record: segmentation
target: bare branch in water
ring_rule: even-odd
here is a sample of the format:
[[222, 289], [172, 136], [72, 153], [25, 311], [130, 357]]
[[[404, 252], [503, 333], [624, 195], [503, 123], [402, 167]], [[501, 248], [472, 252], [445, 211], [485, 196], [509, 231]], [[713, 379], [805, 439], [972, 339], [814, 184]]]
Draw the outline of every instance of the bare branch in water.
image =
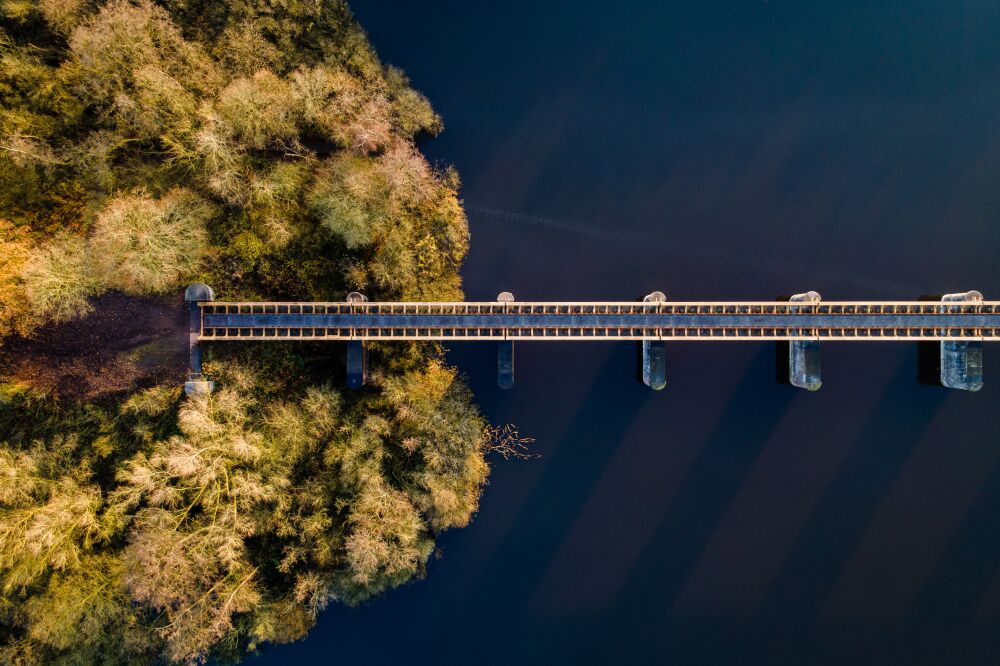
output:
[[540, 454], [531, 452], [528, 446], [536, 440], [530, 437], [521, 437], [518, 430], [512, 423], [502, 426], [487, 426], [484, 431], [483, 444], [484, 453], [496, 452], [503, 456], [505, 460], [509, 459], [528, 460], [540, 458]]

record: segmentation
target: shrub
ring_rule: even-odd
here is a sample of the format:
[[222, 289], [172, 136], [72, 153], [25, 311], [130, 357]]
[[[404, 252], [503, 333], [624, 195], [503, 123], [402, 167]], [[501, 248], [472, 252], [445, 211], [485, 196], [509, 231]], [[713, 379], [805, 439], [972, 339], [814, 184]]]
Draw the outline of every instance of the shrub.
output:
[[372, 243], [379, 231], [389, 220], [387, 183], [371, 161], [349, 155], [338, 155], [329, 159], [317, 176], [316, 181], [307, 196], [307, 202], [314, 213], [329, 232], [343, 239], [348, 248], [358, 248]]
[[212, 214], [212, 207], [198, 195], [184, 189], [173, 189], [158, 200], [141, 190], [114, 198], [98, 216], [94, 225], [91, 246], [100, 279], [106, 286], [130, 293], [162, 292], [194, 274], [206, 251], [206, 223]]
[[219, 37], [217, 50], [218, 56], [233, 75], [248, 77], [261, 70], [272, 69], [282, 61], [282, 54], [265, 36], [260, 20], [246, 20], [228, 25]]
[[353, 502], [348, 520], [351, 526], [346, 541], [346, 559], [353, 583], [378, 589], [410, 579], [427, 559], [433, 548], [433, 540], [428, 539], [419, 513], [403, 493], [388, 486], [379, 480], [366, 484]]
[[395, 128], [400, 134], [406, 137], [413, 137], [422, 132], [431, 135], [438, 135], [443, 129], [443, 123], [440, 117], [434, 111], [426, 97], [409, 86], [409, 81], [400, 69], [390, 67], [387, 72], [387, 80], [392, 93], [392, 121]]
[[357, 154], [370, 154], [382, 149], [392, 141], [391, 104], [379, 87], [370, 85], [342, 69], [318, 66], [311, 68], [301, 68], [292, 74], [291, 81], [293, 98], [307, 130], [315, 135], [338, 144]]
[[123, 96], [129, 96], [135, 85], [135, 73], [152, 66], [184, 84], [194, 91], [205, 92], [218, 88], [219, 75], [213, 63], [196, 44], [185, 40], [164, 9], [147, 0], [140, 0], [134, 3], [123, 0], [113, 0], [103, 6], [98, 14], [88, 18], [74, 30], [69, 41], [74, 62], [81, 74], [81, 86], [95, 99], [112, 108]]
[[75, 27], [82, 21], [90, 8], [87, 0], [39, 0], [38, 5], [39, 10], [46, 21], [56, 30], [64, 34], [70, 34]]
[[155, 66], [147, 66], [134, 71], [135, 92], [134, 96], [120, 96], [117, 107], [123, 121], [128, 126], [131, 134], [145, 138], [159, 138], [169, 145], [178, 145], [183, 142], [190, 142], [195, 126], [197, 104], [195, 96], [178, 81]]
[[290, 88], [287, 83], [266, 69], [257, 72], [250, 78], [240, 78], [233, 81], [220, 93], [217, 108], [222, 121], [241, 146], [251, 149], [281, 148], [293, 142], [299, 134], [290, 102]]
[[79, 569], [81, 557], [100, 534], [98, 512], [102, 504], [100, 489], [92, 485], [82, 485], [70, 476], [54, 479], [45, 478], [44, 469], [39, 469], [38, 458], [25, 453], [16, 457], [7, 451], [0, 451], [0, 507], [5, 518], [0, 524], [0, 565], [4, 593], [25, 588], [50, 571], [71, 571]]
[[89, 555], [82, 558], [80, 569], [53, 575], [46, 586], [43, 593], [30, 599], [25, 608], [25, 613], [30, 623], [30, 637], [35, 641], [56, 650], [72, 650], [77, 663], [96, 663], [103, 660], [106, 654], [136, 652], [143, 642], [153, 642], [137, 621], [142, 612], [131, 603], [122, 582], [123, 566], [119, 558], [106, 555]]

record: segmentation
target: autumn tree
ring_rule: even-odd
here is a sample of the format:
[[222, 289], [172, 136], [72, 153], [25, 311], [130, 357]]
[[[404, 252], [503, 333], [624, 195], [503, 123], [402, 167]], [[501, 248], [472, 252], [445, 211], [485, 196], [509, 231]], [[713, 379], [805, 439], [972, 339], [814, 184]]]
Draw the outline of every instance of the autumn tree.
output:
[[[429, 166], [416, 142], [442, 130], [441, 120], [399, 70], [382, 65], [343, 1], [262, 3], [247, 0], [18, 0], [0, 4], [0, 339], [88, 315], [98, 294], [114, 289], [138, 296], [176, 292], [194, 278], [209, 283], [221, 298], [338, 300], [356, 288], [377, 299], [460, 300], [459, 266], [469, 246], [455, 170]], [[80, 404], [37, 393], [29, 386], [0, 383], [0, 661], [12, 663], [182, 663], [237, 659], [265, 643], [301, 639], [329, 603], [356, 604], [423, 574], [440, 531], [469, 524], [489, 471], [484, 454], [496, 444], [462, 380], [433, 343], [394, 345], [391, 355], [372, 345], [373, 382], [361, 392], [343, 393], [330, 382], [336, 346], [289, 345], [210, 350], [204, 371], [218, 383], [214, 395], [184, 398], [176, 386], [156, 386], [133, 394]]]

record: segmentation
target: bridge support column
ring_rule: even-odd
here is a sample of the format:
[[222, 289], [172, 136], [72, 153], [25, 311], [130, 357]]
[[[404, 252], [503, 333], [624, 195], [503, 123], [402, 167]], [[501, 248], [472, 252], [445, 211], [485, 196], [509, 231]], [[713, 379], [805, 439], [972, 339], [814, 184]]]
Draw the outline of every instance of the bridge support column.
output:
[[[789, 382], [794, 386], [812, 391], [818, 390], [821, 386], [821, 368], [820, 345], [818, 340], [790, 340], [789, 345]], [[806, 293], [792, 296], [790, 302], [818, 303], [822, 298], [816, 291], [811, 291]]]
[[[666, 355], [666, 343], [661, 340], [642, 340], [642, 379], [644, 384], [654, 390], [662, 390], [666, 385], [665, 367]], [[657, 303], [666, 301], [666, 297], [663, 292], [656, 291], [644, 297], [643, 302], [653, 302]]]
[[[498, 343], [497, 383], [500, 389], [507, 390], [513, 388], [514, 382], [514, 344], [513, 340], [506, 339], [506, 330], [505, 332], [505, 339]], [[514, 302], [514, 295], [510, 292], [503, 292], [497, 296], [497, 302], [506, 303]]]
[[[359, 389], [367, 383], [368, 367], [367, 349], [363, 340], [351, 340], [347, 343], [346, 356], [346, 368], [347, 386], [352, 389]], [[367, 302], [367, 297], [358, 292], [351, 292], [347, 297], [347, 302], [353, 304], [359, 304]]]
[[[982, 341], [949, 341], [940, 342], [940, 380], [942, 385], [949, 388], [977, 392], [983, 385]], [[949, 294], [942, 296], [942, 302], [982, 302], [983, 296], [977, 290], [963, 293]]]
[[214, 382], [205, 380], [202, 374], [202, 349], [198, 338], [201, 330], [201, 309], [198, 303], [214, 301], [214, 293], [210, 287], [201, 283], [192, 283], [185, 289], [185, 302], [188, 311], [189, 325], [189, 369], [184, 389], [186, 395], [199, 395], [210, 394], [214, 389]]

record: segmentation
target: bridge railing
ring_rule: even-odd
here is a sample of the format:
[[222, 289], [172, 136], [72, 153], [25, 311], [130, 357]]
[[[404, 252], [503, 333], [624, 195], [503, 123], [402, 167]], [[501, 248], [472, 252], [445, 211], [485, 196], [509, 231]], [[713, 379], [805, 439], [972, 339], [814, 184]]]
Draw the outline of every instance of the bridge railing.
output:
[[843, 301], [817, 302], [750, 301], [746, 302], [449, 302], [438, 303], [202, 302], [200, 338], [204, 340], [450, 340], [575, 340], [598, 339], [643, 340], [911, 340], [1000, 339], [1000, 302]]
[[683, 340], [758, 340], [787, 341], [790, 384], [811, 390], [820, 388], [819, 340], [877, 341], [888, 340], [940, 341], [940, 382], [949, 387], [975, 391], [982, 386], [981, 341], [1000, 340], [1000, 302], [986, 301], [975, 291], [944, 295], [940, 301], [822, 301], [817, 292], [798, 294], [785, 301], [671, 302], [660, 292], [653, 292], [641, 302], [517, 302], [508, 291], [489, 302], [369, 302], [362, 294], [351, 292], [345, 302], [215, 302], [210, 287], [192, 284], [185, 295], [191, 314], [191, 370], [186, 389], [195, 392], [212, 389], [200, 376], [200, 341], [347, 341], [347, 385], [356, 388], [364, 385], [367, 372], [366, 341], [417, 340], [498, 340], [498, 383], [503, 389], [513, 386], [513, 342], [520, 340], [586, 340], [609, 339], [642, 341], [642, 380], [655, 390], [665, 387], [665, 343]]
[[470, 315], [511, 314], [537, 315], [592, 314], [674, 314], [678, 315], [737, 314], [799, 315], [804, 314], [858, 315], [947, 314], [1000, 314], [1000, 302], [952, 303], [913, 301], [832, 301], [812, 303], [761, 301], [741, 302], [655, 302], [645, 303], [623, 302], [439, 302], [416, 303], [396, 302], [364, 303], [312, 302], [212, 302], [199, 304], [205, 314], [307, 314]]

